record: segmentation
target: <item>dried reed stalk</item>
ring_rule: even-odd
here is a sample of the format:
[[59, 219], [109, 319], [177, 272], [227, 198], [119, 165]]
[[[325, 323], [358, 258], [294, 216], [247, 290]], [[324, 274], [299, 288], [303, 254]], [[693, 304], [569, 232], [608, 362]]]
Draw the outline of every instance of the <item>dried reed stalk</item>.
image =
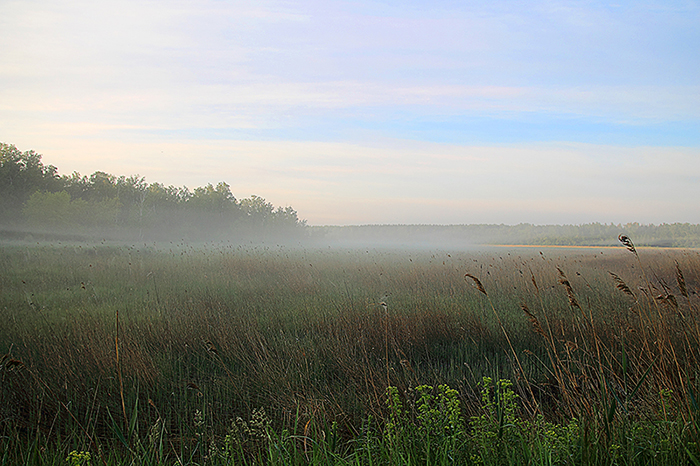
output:
[[125, 426], [128, 426], [129, 424], [125, 406], [122, 372], [119, 354], [119, 312], [117, 309], [116, 314], [116, 324], [115, 339], [116, 359], [116, 363], [119, 381], [120, 394], [121, 400], [122, 409], [125, 422]]
[[525, 302], [521, 302], [521, 308], [528, 317], [529, 320], [532, 325], [535, 332], [546, 338], [547, 338], [547, 334], [545, 332], [536, 316], [531, 312]]
[[621, 233], [618, 237], [619, 241], [631, 252], [637, 256], [637, 252], [635, 247], [631, 239], [627, 236]]
[[471, 279], [472, 279], [478, 290], [479, 291], [485, 295], [488, 296], [488, 295], [485, 289], [479, 279], [473, 275], [469, 273], [465, 273], [465, 281], [467, 277]]
[[611, 276], [615, 284], [616, 288], [620, 290], [620, 291], [636, 300], [636, 298], [634, 294], [628, 286], [618, 275], [610, 271], [608, 272]]
[[557, 267], [560, 277], [558, 282], [565, 287], [570, 305], [573, 307], [578, 309], [582, 311], [581, 307], [578, 302], [572, 287], [567, 277], [561, 268]]
[[682, 296], [684, 296], [687, 300], [689, 297], [684, 276], [679, 266], [678, 261], [675, 261], [675, 265], [676, 277], [677, 283]]
[[[470, 278], [475, 284], [478, 291], [485, 295], [504, 335], [520, 371], [523, 379], [528, 388], [533, 401], [536, 399], [530, 383], [525, 373], [520, 360], [514, 348], [510, 338], [505, 328], [501, 319], [496, 310], [494, 305], [482, 284], [478, 278], [470, 273], [465, 273], [465, 279]], [[530, 413], [534, 415], [539, 410], [539, 406], [535, 405], [534, 410]]]

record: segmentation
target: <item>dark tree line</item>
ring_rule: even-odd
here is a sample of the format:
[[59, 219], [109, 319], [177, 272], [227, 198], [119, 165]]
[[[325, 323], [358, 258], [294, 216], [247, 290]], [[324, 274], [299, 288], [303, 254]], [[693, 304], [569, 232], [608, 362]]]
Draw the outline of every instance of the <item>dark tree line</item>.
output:
[[48, 231], [56, 233], [71, 233], [87, 236], [97, 235], [112, 238], [155, 240], [177, 239], [200, 240], [240, 240], [272, 238], [291, 239], [301, 236], [305, 229], [305, 221], [299, 219], [296, 211], [291, 207], [275, 207], [263, 198], [256, 196], [239, 200], [233, 195], [228, 184], [221, 182], [215, 185], [210, 184], [190, 190], [186, 187], [167, 186], [157, 182], [149, 183], [141, 176], [117, 176], [99, 171], [87, 176], [76, 173], [60, 176], [57, 167], [43, 164], [41, 155], [33, 151], [22, 152], [13, 145], [0, 143], [0, 228], [13, 230]]

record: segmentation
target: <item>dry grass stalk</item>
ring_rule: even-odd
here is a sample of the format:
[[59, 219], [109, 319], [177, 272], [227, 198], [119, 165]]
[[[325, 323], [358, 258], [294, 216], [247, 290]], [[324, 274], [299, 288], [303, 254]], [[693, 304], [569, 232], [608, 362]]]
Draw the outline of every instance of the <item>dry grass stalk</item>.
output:
[[532, 325], [535, 332], [546, 338], [547, 338], [547, 334], [545, 332], [536, 316], [530, 311], [526, 303], [522, 301], [521, 308], [528, 317], [529, 320]]
[[4, 355], [0, 359], [0, 370], [11, 370], [16, 367], [24, 366], [24, 363], [21, 361], [10, 357], [9, 353]]
[[637, 252], [635, 247], [633, 243], [629, 237], [621, 233], [618, 237], [619, 241], [631, 252], [637, 255]]
[[475, 284], [476, 288], [482, 293], [487, 296], [489, 296], [488, 295], [485, 289], [479, 279], [473, 275], [469, 273], [465, 273], [465, 280], [468, 276], [468, 278], [472, 279]]
[[119, 312], [117, 309], [116, 314], [116, 322], [115, 339], [116, 361], [119, 383], [119, 389], [121, 401], [121, 405], [125, 422], [125, 426], [129, 425], [128, 417], [126, 412], [124, 394], [122, 373], [119, 350]]
[[534, 276], [534, 275], [530, 269], [530, 271], [531, 281], [537, 293], [539, 294], [539, 287]]
[[675, 261], [675, 266], [676, 278], [678, 286], [682, 296], [688, 299], [689, 297], [685, 281], [684, 276], [679, 266], [678, 261]]
[[[475, 284], [479, 292], [483, 293], [487, 298], [490, 306], [497, 320], [512, 353], [515, 361], [521, 373], [523, 379], [530, 393], [532, 401], [535, 397], [531, 385], [526, 375], [516, 351], [499, 315], [498, 314], [492, 301], [478, 278], [471, 274], [466, 273], [464, 278], [471, 278]], [[534, 415], [539, 410], [539, 406], [531, 406], [528, 402], [527, 409]]]
[[569, 302], [571, 306], [580, 310], [582, 310], [576, 298], [575, 294], [571, 285], [568, 279], [565, 274], [561, 269], [562, 268], [557, 267], [560, 276], [559, 283], [563, 285], [566, 289]]
[[197, 392], [201, 392], [200, 388], [199, 387], [196, 383], [192, 382], [188, 382], [185, 387], [189, 390], [193, 390]]
[[610, 271], [608, 272], [611, 276], [615, 284], [616, 288], [623, 292], [625, 294], [631, 297], [636, 300], [636, 298], [634, 294], [628, 286], [618, 275]]
[[676, 299], [674, 295], [670, 294], [666, 293], [668, 294], [660, 294], [654, 298], [656, 299], [656, 300], [665, 304], [667, 304], [676, 310], [678, 310], [678, 304]]
[[208, 341], [205, 341], [205, 347], [207, 351], [217, 356], [219, 355], [218, 351], [214, 345], [210, 340], [206, 340]]

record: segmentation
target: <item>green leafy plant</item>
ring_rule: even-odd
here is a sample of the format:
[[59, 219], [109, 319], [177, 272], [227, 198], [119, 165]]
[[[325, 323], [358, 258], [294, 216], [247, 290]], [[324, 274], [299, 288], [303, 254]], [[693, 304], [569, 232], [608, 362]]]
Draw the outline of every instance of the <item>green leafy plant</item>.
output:
[[92, 465], [90, 452], [73, 450], [67, 455], [66, 460], [70, 466], [90, 466]]
[[470, 424], [472, 428], [472, 438], [478, 453], [473, 456], [474, 460], [489, 464], [494, 461], [500, 461], [507, 450], [517, 446], [522, 440], [516, 414], [518, 395], [513, 392], [510, 380], [500, 379], [494, 385], [493, 378], [484, 376], [481, 383], [481, 414], [472, 417]]

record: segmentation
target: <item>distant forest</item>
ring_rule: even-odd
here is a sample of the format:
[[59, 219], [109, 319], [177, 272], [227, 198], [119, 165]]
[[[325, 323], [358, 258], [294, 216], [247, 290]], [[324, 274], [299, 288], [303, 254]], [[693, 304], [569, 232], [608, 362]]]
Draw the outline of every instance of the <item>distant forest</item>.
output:
[[58, 167], [43, 164], [41, 155], [32, 150], [22, 152], [13, 145], [0, 143], [0, 233], [4, 238], [23, 237], [81, 239], [102, 238], [114, 240], [182, 240], [193, 241], [226, 240], [293, 239], [303, 236], [306, 222], [299, 219], [296, 211], [291, 207], [275, 207], [263, 198], [256, 196], [239, 200], [234, 197], [228, 184], [221, 182], [190, 190], [186, 187], [167, 186], [157, 182], [149, 183], [141, 176], [118, 176], [98, 171], [87, 177], [76, 172], [69, 175], [58, 176]]
[[210, 184], [190, 190], [186, 187], [167, 186], [158, 182], [148, 183], [140, 176], [118, 176], [98, 171], [87, 177], [78, 173], [60, 176], [57, 167], [43, 164], [41, 155], [31, 150], [22, 152], [13, 145], [0, 143], [0, 239], [67, 239], [74, 240], [103, 239], [133, 241], [176, 241], [291, 242], [317, 246], [469, 248], [484, 245], [508, 245], [610, 246], [618, 245], [617, 236], [624, 232], [639, 246], [700, 248], [700, 225], [684, 223], [653, 225], [627, 224], [539, 225], [526, 224], [508, 225], [467, 224], [457, 225], [403, 225], [307, 226], [292, 207], [277, 207], [258, 196], [237, 200], [226, 183]]

